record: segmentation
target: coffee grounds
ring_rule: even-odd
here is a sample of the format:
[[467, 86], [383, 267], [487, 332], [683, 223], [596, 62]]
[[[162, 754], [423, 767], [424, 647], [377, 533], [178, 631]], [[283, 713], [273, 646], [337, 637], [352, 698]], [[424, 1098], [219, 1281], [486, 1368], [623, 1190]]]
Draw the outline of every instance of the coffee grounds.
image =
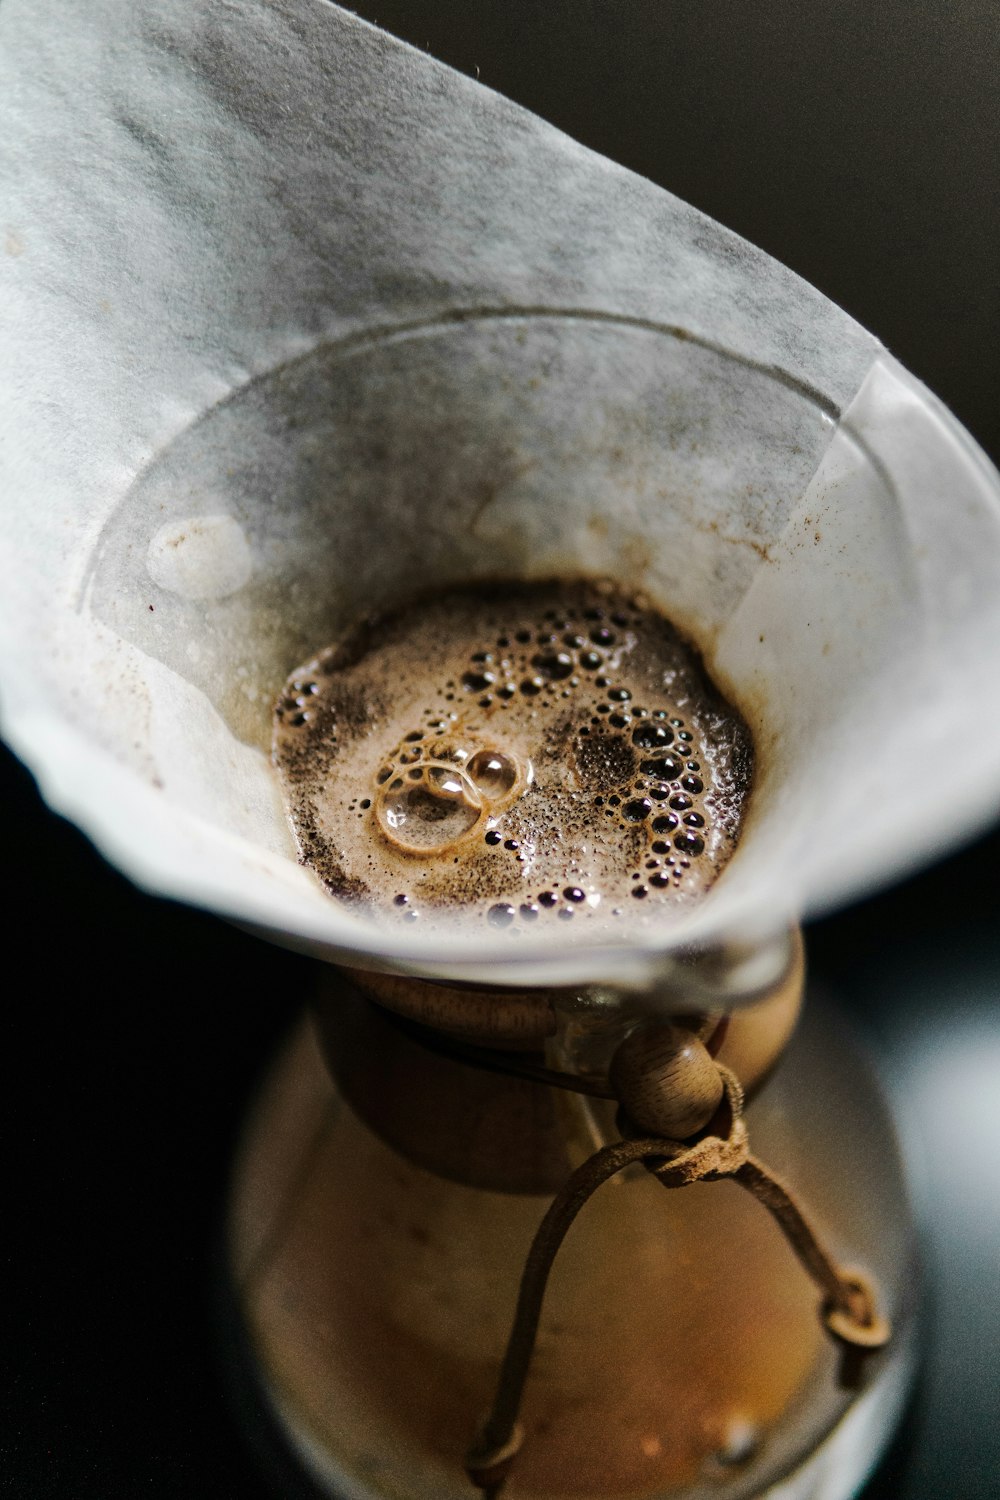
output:
[[541, 922], [583, 923], [590, 939], [606, 924], [657, 922], [704, 894], [728, 860], [737, 840], [752, 776], [752, 743], [743, 719], [710, 682], [698, 655], [648, 602], [598, 582], [556, 582], [459, 588], [366, 623], [291, 675], [275, 709], [274, 754], [301, 854], [333, 896], [392, 921], [438, 926], [479, 923], [514, 935]]

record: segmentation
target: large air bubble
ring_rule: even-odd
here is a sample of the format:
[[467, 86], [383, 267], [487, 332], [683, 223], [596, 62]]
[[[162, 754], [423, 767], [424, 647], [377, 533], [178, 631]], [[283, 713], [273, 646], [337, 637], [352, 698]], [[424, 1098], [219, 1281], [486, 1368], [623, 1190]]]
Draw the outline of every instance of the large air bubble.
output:
[[413, 856], [439, 855], [460, 842], [473, 831], [483, 816], [484, 806], [473, 783], [463, 771], [452, 765], [425, 764], [407, 773], [405, 777], [396, 777], [381, 787], [375, 805], [375, 820], [382, 835], [400, 851]]
[[466, 768], [469, 776], [479, 791], [495, 807], [505, 803], [521, 778], [518, 764], [515, 758], [500, 750], [479, 750], [469, 761]]

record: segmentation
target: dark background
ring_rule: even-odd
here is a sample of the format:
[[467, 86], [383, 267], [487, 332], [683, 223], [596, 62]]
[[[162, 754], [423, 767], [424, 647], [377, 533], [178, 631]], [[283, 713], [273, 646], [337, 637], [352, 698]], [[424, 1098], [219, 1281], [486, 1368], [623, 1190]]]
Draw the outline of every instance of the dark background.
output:
[[[0, 770], [8, 890], [4, 903], [8, 984], [0, 1037], [3, 1317], [0, 1351], [0, 1492], [28, 1500], [265, 1500], [276, 1491], [226, 1399], [213, 1288], [217, 1239], [231, 1153], [246, 1102], [309, 977], [308, 963], [236, 932], [215, 919], [141, 895], [101, 861], [76, 831], [45, 812], [28, 775], [5, 753]], [[807, 0], [373, 0], [361, 13], [526, 105], [580, 140], [673, 190], [790, 265], [865, 324], [951, 407], [996, 461], [1000, 453], [1000, 191], [1000, 11], [995, 0]], [[906, 1438], [871, 1494], [901, 1500], [975, 1500], [998, 1492], [1000, 1387], [1000, 1164], [991, 1142], [1000, 1138], [1000, 944], [993, 912], [1000, 837], [995, 832], [905, 885], [810, 927], [812, 969], [884, 1042], [889, 1080], [916, 1123], [915, 1161], [926, 1207], [926, 1255], [933, 1287], [922, 1392]]]

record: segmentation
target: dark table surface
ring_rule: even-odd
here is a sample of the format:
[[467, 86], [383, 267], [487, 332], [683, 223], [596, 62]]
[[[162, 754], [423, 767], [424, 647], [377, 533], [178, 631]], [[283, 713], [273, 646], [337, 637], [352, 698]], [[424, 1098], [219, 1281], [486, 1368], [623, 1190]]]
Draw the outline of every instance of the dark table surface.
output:
[[[290, 998], [310, 983], [309, 963], [236, 932], [214, 918], [141, 895], [101, 861], [76, 831], [44, 811], [29, 776], [6, 754], [0, 763], [8, 885], [4, 906], [9, 978], [0, 1029], [3, 1315], [0, 1355], [0, 1492], [26, 1500], [264, 1500], [276, 1491], [225, 1396], [214, 1289], [219, 1227], [232, 1149], [255, 1081], [296, 1014]], [[864, 322], [953, 408], [995, 460], [1000, 452], [999, 110], [1000, 13], [995, 4], [841, 0], [746, 5], [745, 0], [478, 0], [385, 0], [356, 8], [693, 202], [785, 261]], [[979, 843], [895, 889], [810, 927], [811, 969], [883, 1043], [888, 1080], [913, 1126], [909, 1147], [921, 1195], [932, 1296], [921, 1393], [903, 1442], [871, 1494], [901, 1500], [975, 1500], [998, 1493], [1000, 1378], [1000, 940], [994, 916], [1000, 833], [989, 829]]]

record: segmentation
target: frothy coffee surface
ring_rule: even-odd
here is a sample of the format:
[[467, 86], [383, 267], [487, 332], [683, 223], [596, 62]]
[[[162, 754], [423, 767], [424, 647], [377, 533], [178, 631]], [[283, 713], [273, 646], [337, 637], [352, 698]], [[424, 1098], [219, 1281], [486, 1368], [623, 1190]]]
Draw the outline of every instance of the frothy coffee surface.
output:
[[753, 748], [746, 724], [708, 679], [699, 657], [647, 602], [590, 581], [457, 589], [367, 623], [291, 675], [276, 708], [274, 752], [301, 855], [333, 895], [385, 919], [436, 927], [474, 924], [511, 933], [572, 922], [590, 938], [618, 936], [621, 924], [658, 924], [709, 889], [734, 850], [751, 781]]

